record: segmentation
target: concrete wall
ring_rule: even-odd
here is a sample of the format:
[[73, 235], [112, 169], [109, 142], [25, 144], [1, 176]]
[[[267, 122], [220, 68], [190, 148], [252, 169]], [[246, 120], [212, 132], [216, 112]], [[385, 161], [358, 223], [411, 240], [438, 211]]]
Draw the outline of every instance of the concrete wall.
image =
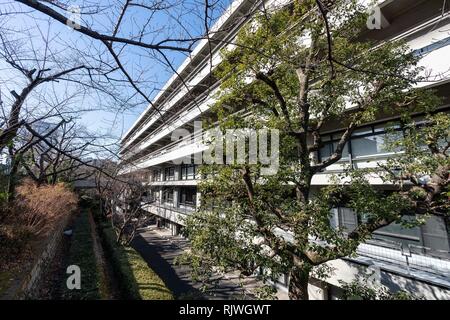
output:
[[59, 246], [64, 237], [63, 232], [67, 225], [72, 215], [68, 215], [63, 218], [49, 235], [47, 239], [40, 248], [40, 253], [33, 263], [30, 271], [24, 278], [19, 289], [16, 293], [14, 298], [24, 299], [33, 297], [36, 293], [42, 279], [42, 274], [52, 261]]

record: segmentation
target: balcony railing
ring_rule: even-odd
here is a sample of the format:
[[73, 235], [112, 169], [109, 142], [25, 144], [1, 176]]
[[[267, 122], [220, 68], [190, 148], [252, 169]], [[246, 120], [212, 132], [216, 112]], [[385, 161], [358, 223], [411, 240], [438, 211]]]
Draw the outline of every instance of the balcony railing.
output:
[[[207, 131], [198, 131], [200, 132], [195, 132], [184, 138], [172, 142], [154, 151], [140, 157], [130, 162], [132, 164], [136, 165], [140, 164], [145, 161], [152, 159], [165, 154], [183, 146], [191, 144], [197, 141], [203, 141], [203, 133]], [[243, 117], [248, 116], [250, 113], [244, 110], [240, 110], [233, 115], [242, 114]], [[212, 127], [218, 125], [218, 121], [215, 123], [210, 126]]]
[[407, 245], [393, 241], [383, 240], [376, 239], [378, 240], [370, 240], [365, 243], [360, 245], [357, 250], [357, 254], [394, 264], [404, 266], [407, 272], [409, 273], [413, 270], [419, 270], [434, 273], [438, 275], [450, 274], [450, 252], [441, 250], [437, 250], [430, 248], [409, 244]]
[[190, 144], [198, 138], [200, 138], [202, 134], [202, 132], [198, 132], [200, 133], [193, 133], [190, 135], [182, 139], [180, 139], [169, 144], [150, 153], [140, 157], [135, 160], [132, 161], [131, 165], [136, 165], [141, 164], [141, 163], [151, 159], [165, 154], [186, 145]]
[[[219, 83], [216, 83], [204, 92], [199, 95], [196, 99], [188, 104], [181, 110], [173, 115], [168, 119], [164, 120], [164, 123], [154, 130], [151, 135], [148, 136], [134, 145], [130, 151], [130, 152], [134, 149], [138, 148], [138, 146], [143, 144], [148, 141], [167, 128], [167, 123], [172, 123], [181, 116], [182, 113], [187, 114], [191, 113], [194, 109], [199, 108], [199, 104], [205, 101], [211, 93], [214, 90], [218, 87]], [[129, 139], [130, 142], [134, 136], [151, 120], [150, 116], [145, 122], [141, 124], [139, 128], [135, 132]]]
[[159, 199], [155, 199], [151, 201], [143, 201], [146, 205], [155, 207], [174, 211], [178, 213], [181, 213], [186, 215], [191, 213], [195, 211], [196, 209], [195, 205], [178, 204], [180, 205], [178, 206], [174, 206], [174, 203], [162, 202]]

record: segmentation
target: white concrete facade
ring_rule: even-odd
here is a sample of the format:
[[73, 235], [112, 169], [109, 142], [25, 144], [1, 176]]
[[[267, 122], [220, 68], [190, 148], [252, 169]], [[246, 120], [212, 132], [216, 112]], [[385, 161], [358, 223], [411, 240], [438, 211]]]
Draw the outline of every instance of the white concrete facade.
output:
[[[183, 225], [183, 218], [195, 209], [201, 196], [196, 187], [198, 182], [195, 165], [189, 167], [176, 165], [171, 161], [206, 150], [206, 146], [192, 140], [171, 141], [171, 134], [174, 130], [190, 125], [209, 110], [214, 101], [217, 83], [210, 83], [192, 97], [195, 88], [208, 80], [211, 70], [221, 62], [218, 51], [225, 43], [217, 44], [212, 51], [212, 60], [208, 57], [207, 42], [201, 42], [191, 57], [187, 59], [178, 70], [178, 74], [184, 77], [187, 88], [174, 75], [155, 98], [154, 103], [160, 110], [160, 115], [148, 107], [121, 140], [121, 155], [130, 162], [123, 168], [122, 173], [143, 172], [143, 185], [148, 186], [150, 195], [156, 201], [145, 208], [160, 218], [161, 225], [170, 228], [175, 235]], [[339, 297], [340, 280], [349, 282], [358, 275], [365, 274], [370, 266], [378, 268], [381, 273], [381, 283], [395, 290], [401, 289], [421, 295], [428, 299], [450, 299], [450, 247], [448, 226], [442, 221], [432, 220], [425, 226], [403, 234], [393, 227], [377, 234], [374, 240], [359, 247], [357, 256], [328, 262], [335, 270], [332, 276], [324, 282], [319, 280], [311, 284], [311, 297], [319, 299], [334, 299]], [[421, 58], [420, 63], [431, 80], [417, 85], [437, 88], [442, 92], [450, 92], [450, 15], [448, 11], [439, 11], [444, 1], [435, 0], [389, 0], [380, 2], [380, 6], [389, 24], [384, 41], [402, 38]], [[360, 128], [361, 135], [355, 135], [353, 151], [339, 162], [313, 178], [312, 184], [317, 188], [329, 183], [330, 174], [341, 171], [344, 165], [351, 165], [359, 168], [373, 167], [391, 157], [393, 153], [385, 153], [379, 145], [380, 126], [395, 119], [381, 119]], [[245, 21], [245, 14], [257, 5], [259, 1], [240, 0], [235, 2], [213, 28], [219, 31], [229, 25], [237, 26], [217, 35], [227, 39], [232, 38], [237, 30]], [[336, 223], [352, 223], [353, 216], [344, 209], [336, 213]], [[334, 135], [339, 134], [339, 123], [332, 123], [324, 134], [332, 141]], [[379, 178], [374, 177], [371, 181], [374, 185], [385, 186]], [[282, 280], [278, 286], [281, 290], [286, 290], [286, 284]], [[169, 115], [164, 123], [159, 120], [163, 115]], [[317, 156], [326, 156], [323, 149]], [[448, 110], [448, 104], [442, 107]]]

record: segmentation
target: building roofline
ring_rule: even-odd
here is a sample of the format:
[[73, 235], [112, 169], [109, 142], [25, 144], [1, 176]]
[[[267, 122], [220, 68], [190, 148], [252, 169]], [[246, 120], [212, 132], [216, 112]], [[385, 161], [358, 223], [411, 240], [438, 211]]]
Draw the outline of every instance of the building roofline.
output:
[[[206, 50], [209, 43], [207, 38], [200, 40], [200, 41], [193, 51], [183, 62], [160, 90], [156, 96], [152, 100], [152, 101], [133, 124], [120, 139], [120, 144], [127, 140], [134, 129], [139, 126], [140, 122], [154, 109], [153, 106], [157, 104], [161, 105], [163, 101], [159, 101], [164, 93], [170, 88], [179, 77], [180, 74], [191, 64], [195, 63], [194, 58], [198, 56], [201, 51]], [[218, 32], [229, 21], [234, 18], [234, 14], [239, 11], [242, 6], [246, 4], [254, 5], [260, 2], [260, 0], [233, 0], [233, 1], [224, 12], [222, 15], [210, 29], [210, 33]], [[176, 85], [180, 87], [180, 84]]]
[[[173, 98], [169, 95], [164, 97], [163, 95], [168, 93], [169, 88], [174, 92], [178, 88], [183, 86], [183, 83], [174, 83], [179, 79], [179, 75], [183, 73], [190, 65], [196, 68], [206, 60], [202, 59], [196, 62], [196, 58], [204, 51], [209, 49], [207, 47], [210, 42], [208, 39], [202, 39], [192, 52], [183, 62], [160, 90], [156, 96], [152, 99], [152, 103], [147, 106], [147, 107], [134, 122], [130, 128], [123, 134], [120, 140], [120, 144], [131, 143], [130, 138], [136, 130], [140, 130], [140, 126], [151, 113], [154, 108], [153, 106], [160, 106], [164, 104], [165, 100]], [[244, 5], [254, 6], [263, 1], [261, 0], [233, 0], [232, 2], [222, 15], [209, 31], [212, 32], [218, 32], [228, 22], [235, 17], [234, 14]], [[403, 4], [404, 0], [377, 0], [378, 6], [382, 8], [390, 5], [397, 1], [398, 4]], [[223, 30], [228, 33], [232, 33], [232, 29], [228, 30]], [[359, 0], [363, 3], [367, 3], [369, 0]]]

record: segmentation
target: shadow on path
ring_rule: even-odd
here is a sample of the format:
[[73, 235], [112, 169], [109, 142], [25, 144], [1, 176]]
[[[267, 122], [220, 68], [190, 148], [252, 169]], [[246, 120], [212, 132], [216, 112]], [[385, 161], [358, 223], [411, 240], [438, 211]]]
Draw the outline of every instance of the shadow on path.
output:
[[172, 292], [177, 299], [189, 298], [192, 299], [205, 299], [205, 298], [201, 291], [194, 287], [193, 283], [190, 279], [190, 271], [188, 266], [176, 265], [174, 261], [175, 258], [182, 253], [182, 249], [169, 240], [164, 238], [160, 238], [155, 235], [139, 234], [132, 242], [132, 247], [140, 253], [140, 254], [147, 263], [158, 275]]
[[191, 275], [191, 269], [189, 265], [181, 265], [175, 263], [175, 259], [183, 253], [189, 246], [189, 242], [184, 238], [177, 236], [171, 236], [168, 231], [159, 229], [151, 225], [148, 229], [143, 229], [139, 235], [133, 240], [132, 245], [135, 250], [138, 251], [147, 263], [160, 277], [166, 285], [173, 293], [177, 299], [213, 299], [224, 300], [247, 299], [254, 299], [253, 295], [244, 292], [251, 287], [255, 287], [257, 283], [255, 279], [249, 278], [246, 283], [245, 288], [240, 284], [239, 277], [231, 274], [223, 275], [214, 275], [209, 280], [207, 292], [201, 291], [201, 283], [192, 280]]

